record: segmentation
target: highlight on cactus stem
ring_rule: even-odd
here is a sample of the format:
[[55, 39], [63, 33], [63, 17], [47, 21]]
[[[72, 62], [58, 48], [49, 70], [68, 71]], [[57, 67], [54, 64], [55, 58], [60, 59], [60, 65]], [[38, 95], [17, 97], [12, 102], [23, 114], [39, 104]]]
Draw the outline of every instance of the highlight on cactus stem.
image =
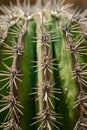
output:
[[0, 7], [0, 8], [4, 15], [0, 15], [0, 130], [63, 130], [87, 130], [87, 30], [85, 29], [87, 22], [87, 10], [83, 11], [78, 8], [74, 9], [72, 4], [64, 4], [64, 0], [63, 1], [59, 0], [58, 2], [49, 0], [49, 2], [45, 1], [44, 6], [42, 5], [40, 0], [38, 0], [34, 6], [31, 6], [29, 1], [24, 0], [24, 3], [21, 5], [19, 0], [17, 0], [17, 5], [13, 5], [10, 1], [10, 7], [4, 6]]

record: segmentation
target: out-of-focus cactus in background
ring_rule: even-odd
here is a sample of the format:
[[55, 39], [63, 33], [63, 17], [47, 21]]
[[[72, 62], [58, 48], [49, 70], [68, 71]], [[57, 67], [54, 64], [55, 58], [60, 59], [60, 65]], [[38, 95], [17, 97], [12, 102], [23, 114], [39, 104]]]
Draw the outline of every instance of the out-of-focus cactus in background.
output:
[[30, 1], [23, 0], [22, 5], [19, 0], [18, 0], [13, 2], [17, 4], [15, 6], [10, 0], [9, 7], [4, 4], [0, 7], [2, 13], [0, 16], [0, 130], [63, 130], [87, 130], [87, 33], [86, 29], [87, 23], [87, 10], [80, 9], [80, 5], [75, 8], [75, 4], [71, 4], [66, 1], [59, 0], [58, 2], [54, 1], [43, 1], [43, 3], [39, 0], [31, 6]]
[[[81, 9], [82, 8], [87, 8], [87, 0], [65, 0], [65, 3], [74, 3], [75, 6], [79, 5]], [[9, 2], [12, 1], [15, 5], [17, 3], [16, 0], [4, 0], [0, 0], [0, 5], [4, 5], [2, 4], [7, 5], [9, 5]], [[31, 2], [31, 4], [35, 4], [36, 0], [30, 0]], [[22, 4], [24, 0], [20, 0], [20, 1]], [[57, 1], [59, 0], [54, 0]], [[43, 1], [45, 0], [41, 0]]]

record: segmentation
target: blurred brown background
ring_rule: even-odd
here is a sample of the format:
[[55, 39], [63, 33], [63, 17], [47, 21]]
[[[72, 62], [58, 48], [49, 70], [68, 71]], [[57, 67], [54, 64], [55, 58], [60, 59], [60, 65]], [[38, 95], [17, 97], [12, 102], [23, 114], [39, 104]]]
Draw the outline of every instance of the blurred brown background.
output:
[[[67, 2], [71, 3], [74, 3], [76, 7], [78, 4], [79, 6], [79, 7], [83, 9], [87, 8], [87, 0], [65, 0], [66, 4]], [[0, 0], [0, 6], [3, 5], [9, 5], [9, 2], [12, 1], [15, 5], [16, 1], [17, 0]], [[30, 0], [32, 5], [33, 4], [35, 3], [35, 0]], [[20, 0], [22, 4], [22, 2], [25, 0]], [[49, 0], [44, 0], [47, 1]]]

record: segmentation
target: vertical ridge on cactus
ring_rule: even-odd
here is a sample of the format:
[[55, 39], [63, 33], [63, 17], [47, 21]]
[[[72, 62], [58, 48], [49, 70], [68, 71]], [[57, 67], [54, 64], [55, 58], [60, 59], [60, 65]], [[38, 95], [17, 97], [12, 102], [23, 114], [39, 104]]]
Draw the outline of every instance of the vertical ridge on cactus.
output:
[[0, 16], [0, 130], [35, 130], [87, 130], [87, 88], [86, 90], [87, 84], [87, 46], [86, 29], [82, 28], [86, 25], [87, 19], [87, 10], [82, 12], [77, 8], [72, 10], [73, 4], [64, 4], [64, 0], [62, 1], [58, 0], [58, 4], [55, 0], [52, 4], [52, 1], [47, 2], [45, 1], [43, 7], [40, 0], [37, 1], [35, 6], [30, 6], [30, 1], [25, 0], [22, 6], [19, 0], [17, 0], [17, 5], [13, 5], [10, 1], [10, 7], [4, 6], [0, 7], [1, 10], [4, 14]]

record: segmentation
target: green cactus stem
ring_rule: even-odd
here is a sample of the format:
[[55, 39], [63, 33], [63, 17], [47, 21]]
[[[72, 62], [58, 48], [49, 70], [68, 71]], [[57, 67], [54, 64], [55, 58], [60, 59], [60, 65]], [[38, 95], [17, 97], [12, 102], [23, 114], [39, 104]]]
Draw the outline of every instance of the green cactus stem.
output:
[[86, 29], [82, 28], [86, 26], [87, 18], [87, 10], [82, 12], [77, 8], [72, 10], [73, 4], [68, 4], [64, 5], [64, 1], [45, 2], [43, 7], [40, 0], [36, 2], [35, 6], [30, 6], [30, 1], [25, 0], [22, 6], [18, 0], [17, 0], [17, 6], [10, 3], [10, 7], [2, 6], [0, 9], [4, 14], [0, 16], [0, 130], [63, 130], [87, 130], [87, 67], [87, 34]]

